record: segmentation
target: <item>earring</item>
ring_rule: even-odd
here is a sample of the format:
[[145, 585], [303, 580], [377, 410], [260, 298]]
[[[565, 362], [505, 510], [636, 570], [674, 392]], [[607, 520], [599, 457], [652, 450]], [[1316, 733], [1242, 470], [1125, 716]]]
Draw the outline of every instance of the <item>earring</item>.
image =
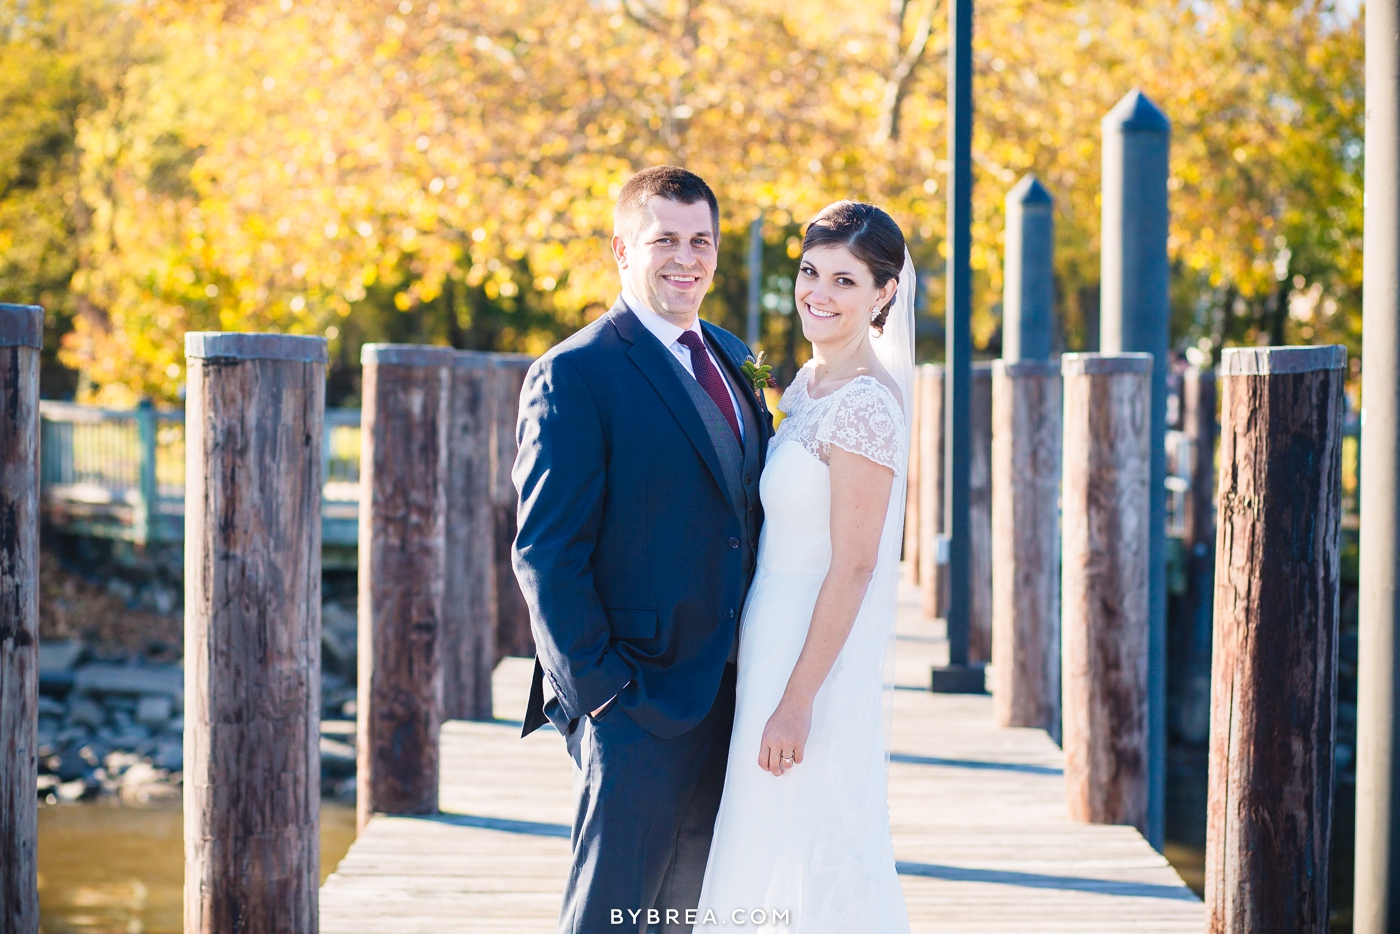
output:
[[879, 304], [873, 306], [871, 314], [871, 320], [872, 322], [878, 318], [879, 314]]

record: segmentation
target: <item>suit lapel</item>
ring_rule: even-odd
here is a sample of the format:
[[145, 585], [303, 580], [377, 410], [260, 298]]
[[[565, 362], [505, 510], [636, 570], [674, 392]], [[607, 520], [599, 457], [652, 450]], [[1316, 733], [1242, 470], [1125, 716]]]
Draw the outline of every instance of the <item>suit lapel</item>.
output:
[[725, 369], [735, 394], [748, 409], [758, 427], [759, 461], [761, 466], [765, 459], [768, 441], [772, 430], [772, 417], [767, 407], [766, 397], [755, 391], [742, 369], [743, 361], [730, 352], [726, 342], [719, 339], [711, 330], [712, 326], [702, 320], [701, 326], [706, 335], [708, 345], [713, 348]]
[[726, 499], [730, 499], [728, 486], [716, 451], [701, 417], [665, 356], [669, 352], [646, 329], [620, 298], [610, 312], [611, 320], [622, 338], [631, 344], [628, 356], [647, 378], [672, 413], [708, 468]]

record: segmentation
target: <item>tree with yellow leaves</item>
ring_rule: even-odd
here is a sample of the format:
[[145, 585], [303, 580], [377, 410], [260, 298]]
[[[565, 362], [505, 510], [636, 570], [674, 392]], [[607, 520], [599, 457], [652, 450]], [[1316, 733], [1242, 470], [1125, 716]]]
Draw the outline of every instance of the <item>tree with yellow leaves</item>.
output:
[[[947, 21], [942, 0], [832, 0], [819, 6], [752, 0], [250, 0], [234, 2], [47, 0], [55, 12], [92, 8], [129, 26], [105, 88], [72, 124], [68, 155], [42, 162], [52, 181], [34, 189], [84, 220], [64, 241], [68, 266], [46, 266], [19, 248], [25, 226], [5, 213], [19, 196], [0, 190], [0, 235], [12, 301], [46, 276], [52, 304], [76, 315], [60, 359], [84, 375], [91, 397], [122, 404], [142, 394], [176, 398], [182, 381], [182, 334], [189, 328], [280, 330], [332, 338], [332, 399], [354, 397], [359, 343], [387, 339], [540, 352], [611, 302], [618, 285], [607, 248], [613, 195], [635, 168], [663, 161], [684, 163], [710, 180], [723, 202], [722, 266], [705, 313], [742, 330], [744, 230], [760, 211], [765, 218], [766, 306], [783, 312], [802, 221], [836, 197], [864, 197], [886, 206], [905, 228], [928, 285], [927, 314], [941, 319]], [[1058, 297], [1069, 347], [1084, 342], [1097, 288], [1099, 118], [1132, 86], [1140, 86], [1173, 118], [1172, 239], [1176, 344], [1325, 339], [1359, 339], [1361, 27], [1325, 2], [1133, 3], [1122, 0], [983, 0], [976, 25], [975, 341], [990, 354], [998, 349], [1002, 197], [1020, 174], [1034, 170], [1058, 197]], [[802, 350], [791, 314], [768, 314], [762, 343], [782, 372]], [[37, 72], [20, 80], [39, 101], [58, 79]], [[5, 49], [26, 40], [15, 26]]]

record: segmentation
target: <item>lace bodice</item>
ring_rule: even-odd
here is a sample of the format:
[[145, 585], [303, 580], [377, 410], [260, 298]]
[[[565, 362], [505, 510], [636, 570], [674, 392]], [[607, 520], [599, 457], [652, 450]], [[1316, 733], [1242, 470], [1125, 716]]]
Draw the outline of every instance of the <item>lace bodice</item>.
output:
[[883, 383], [871, 376], [858, 376], [836, 391], [818, 399], [811, 398], [807, 390], [812, 368], [803, 367], [782, 397], [779, 407], [786, 417], [779, 425], [773, 447], [793, 440], [824, 463], [829, 465], [831, 444], [892, 469], [898, 476], [904, 472], [907, 437], [903, 413], [892, 392]]

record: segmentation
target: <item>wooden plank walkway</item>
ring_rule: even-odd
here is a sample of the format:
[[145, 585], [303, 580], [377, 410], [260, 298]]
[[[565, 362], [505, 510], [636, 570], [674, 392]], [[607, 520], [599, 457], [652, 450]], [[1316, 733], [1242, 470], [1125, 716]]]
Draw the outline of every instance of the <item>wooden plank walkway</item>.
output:
[[[1133, 828], [1075, 824], [1065, 816], [1060, 749], [1041, 731], [995, 729], [988, 697], [931, 695], [925, 689], [930, 665], [947, 659], [938, 624], [920, 621], [911, 592], [900, 617], [890, 802], [896, 854], [914, 933], [939, 932], [1198, 934], [1204, 927], [1202, 904]], [[446, 723], [442, 735], [441, 816], [428, 819], [375, 817], [321, 890], [321, 930], [326, 934], [519, 934], [553, 932], [568, 859], [572, 767], [557, 733], [542, 730], [523, 741], [517, 737], [532, 663], [509, 658], [496, 671], [496, 723]]]

